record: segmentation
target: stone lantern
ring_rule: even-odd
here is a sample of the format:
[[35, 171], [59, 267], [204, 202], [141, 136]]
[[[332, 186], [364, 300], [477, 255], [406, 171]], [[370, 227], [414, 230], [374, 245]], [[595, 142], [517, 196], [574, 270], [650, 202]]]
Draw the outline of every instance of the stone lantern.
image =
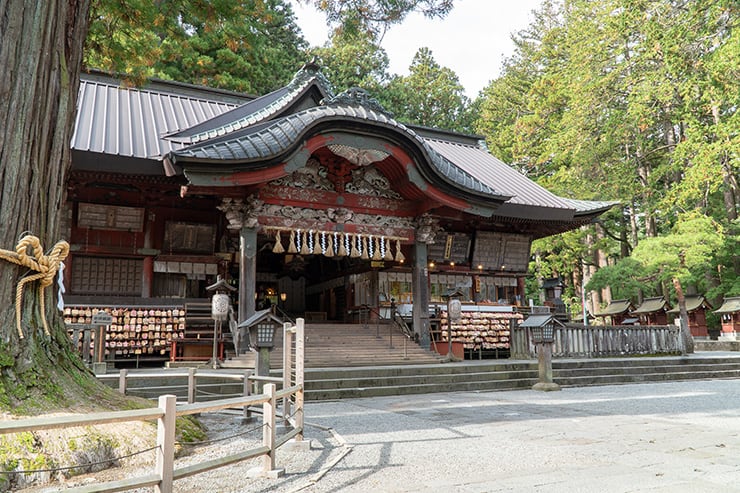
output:
[[532, 341], [537, 346], [538, 360], [539, 380], [533, 387], [534, 390], [545, 391], [555, 391], [560, 390], [560, 386], [553, 382], [552, 359], [552, 349], [554, 341], [554, 337], [555, 325], [560, 323], [550, 314], [542, 314], [540, 315], [532, 315], [522, 322], [518, 327], [525, 328], [529, 328], [532, 335]]
[[248, 331], [250, 348], [257, 353], [257, 364], [255, 365], [256, 375], [261, 376], [269, 376], [270, 366], [270, 351], [274, 348], [276, 331], [282, 326], [283, 321], [273, 313], [271, 307], [257, 312], [253, 315], [239, 324], [239, 328], [246, 328]]

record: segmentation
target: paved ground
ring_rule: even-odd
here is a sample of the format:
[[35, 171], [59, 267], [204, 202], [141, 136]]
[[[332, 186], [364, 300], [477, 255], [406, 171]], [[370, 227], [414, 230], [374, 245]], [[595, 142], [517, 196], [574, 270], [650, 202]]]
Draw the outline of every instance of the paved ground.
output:
[[[740, 492], [740, 380], [716, 380], [564, 389], [559, 392], [544, 393], [529, 391], [443, 393], [329, 402], [308, 402], [306, 410], [306, 421], [334, 429], [352, 448], [318, 482], [303, 491], [320, 492], [589, 492]], [[324, 459], [339, 458], [340, 447]]]

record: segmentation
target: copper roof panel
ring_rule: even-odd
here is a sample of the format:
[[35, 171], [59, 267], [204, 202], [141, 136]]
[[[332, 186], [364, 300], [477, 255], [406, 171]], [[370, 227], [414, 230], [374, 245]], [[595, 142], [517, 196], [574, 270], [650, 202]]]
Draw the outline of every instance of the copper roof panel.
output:
[[97, 80], [88, 80], [83, 77], [80, 84], [77, 116], [71, 144], [73, 149], [138, 158], [159, 159], [170, 151], [181, 148], [181, 144], [162, 139], [164, 135], [195, 125], [232, 109], [235, 104], [160, 91], [129, 88]]
[[573, 207], [561, 198], [553, 194], [493, 156], [486, 150], [480, 147], [459, 144], [454, 142], [425, 138], [425, 142], [437, 152], [466, 172], [475, 177], [499, 193], [512, 196], [509, 202], [517, 204], [564, 209], [572, 209]]

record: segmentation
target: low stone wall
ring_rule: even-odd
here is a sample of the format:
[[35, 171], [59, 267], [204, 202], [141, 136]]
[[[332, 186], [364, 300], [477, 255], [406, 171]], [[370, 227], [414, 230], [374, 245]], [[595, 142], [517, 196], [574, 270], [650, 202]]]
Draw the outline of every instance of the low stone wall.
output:
[[695, 351], [740, 351], [740, 341], [728, 341], [706, 340], [695, 340]]

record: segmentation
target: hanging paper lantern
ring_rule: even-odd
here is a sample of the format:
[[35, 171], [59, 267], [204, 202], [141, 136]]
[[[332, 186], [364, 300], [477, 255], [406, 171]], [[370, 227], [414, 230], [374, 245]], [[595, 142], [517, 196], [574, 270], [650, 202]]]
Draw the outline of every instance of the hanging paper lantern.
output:
[[399, 262], [404, 262], [405, 258], [405, 257], [402, 252], [400, 240], [397, 240], [396, 247], [397, 253], [396, 251], [395, 261], [401, 263]]
[[295, 231], [291, 229], [290, 234], [288, 252], [289, 253], [293, 254], [298, 253], [298, 249], [296, 248], [296, 244]]
[[391, 246], [390, 239], [385, 239], [385, 243], [383, 258], [388, 261], [393, 261], [393, 256], [391, 250]]
[[284, 247], [282, 246], [281, 239], [280, 231], [278, 230], [277, 229], [275, 236], [275, 244], [272, 251], [277, 254], [284, 253], [285, 251]]
[[311, 251], [308, 244], [307, 237], [307, 233], [304, 231], [302, 234], [302, 239], [300, 247], [300, 253], [303, 255], [308, 255], [312, 252]]

